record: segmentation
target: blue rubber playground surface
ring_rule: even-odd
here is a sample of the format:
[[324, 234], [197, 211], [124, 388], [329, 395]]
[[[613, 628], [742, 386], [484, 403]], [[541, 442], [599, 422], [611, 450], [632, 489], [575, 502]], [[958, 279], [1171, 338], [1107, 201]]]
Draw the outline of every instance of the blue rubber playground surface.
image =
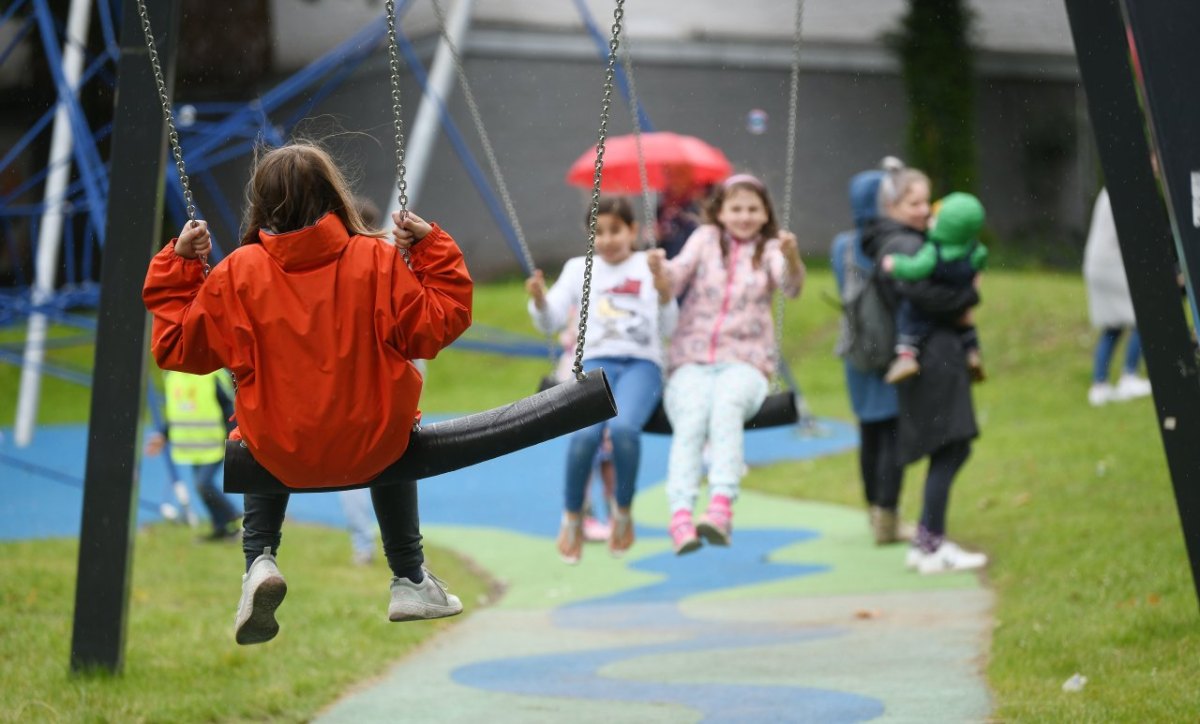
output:
[[[669, 437], [647, 436], [643, 439], [642, 488], [634, 505], [637, 543], [627, 556], [614, 560], [601, 545], [588, 545], [581, 565], [563, 566], [552, 547], [561, 509], [561, 476], [567, 441], [560, 439], [424, 482], [420, 489], [422, 529], [428, 541], [466, 554], [506, 586], [504, 597], [487, 607], [465, 602], [471, 614], [370, 685], [360, 686], [319, 714], [318, 722], [394, 721], [402, 707], [407, 719], [446, 722], [614, 721], [673, 722], [812, 721], [981, 721], [991, 709], [981, 672], [989, 627], [990, 597], [973, 575], [923, 578], [902, 569], [903, 547], [873, 547], [862, 510], [767, 497], [746, 490], [738, 501], [734, 545], [676, 557], [666, 535], [667, 508], [660, 481], [665, 471]], [[0, 540], [78, 535], [87, 431], [81, 427], [40, 428], [31, 448], [15, 449], [7, 432], [0, 444]], [[751, 467], [782, 460], [811, 459], [851, 449], [858, 443], [853, 426], [824, 420], [815, 436], [789, 427], [747, 433], [745, 454]], [[143, 524], [160, 520], [159, 505], [173, 499], [164, 462], [149, 458], [142, 463], [137, 520]], [[288, 514], [297, 520], [344, 527], [341, 505], [335, 495], [293, 495]], [[281, 610], [282, 637], [289, 634], [286, 607]]]

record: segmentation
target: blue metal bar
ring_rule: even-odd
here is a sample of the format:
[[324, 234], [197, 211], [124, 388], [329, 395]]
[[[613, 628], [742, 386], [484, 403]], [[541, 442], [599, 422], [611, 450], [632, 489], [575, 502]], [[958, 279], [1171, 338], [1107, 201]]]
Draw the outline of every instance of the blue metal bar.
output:
[[16, 0], [4, 13], [0, 18], [0, 25], [2, 25], [9, 21], [24, 4], [26, 0]]
[[[101, 218], [105, 218], [107, 181], [103, 174], [97, 174], [95, 169], [102, 169], [103, 165], [91, 136], [91, 130], [88, 126], [72, 89], [67, 83], [62, 66], [62, 58], [55, 29], [53, 17], [45, 0], [32, 0], [43, 40], [43, 47], [58, 90], [59, 101], [65, 108], [72, 127], [73, 138], [72, 153], [80, 169], [91, 212]], [[102, 240], [104, 232], [102, 225], [99, 233]], [[92, 179], [98, 179], [100, 184], [93, 183]]]
[[[35, 124], [30, 130], [26, 132], [0, 163], [0, 171], [4, 170], [28, 144], [32, 142], [37, 135], [54, 116], [56, 107], [51, 107]], [[46, 177], [53, 166], [62, 163], [67, 163], [66, 159], [61, 159], [54, 164], [50, 164], [15, 188], [6, 195], [0, 198], [0, 208], [39, 183]], [[107, 123], [99, 128], [93, 136], [97, 143], [111, 134], [112, 123]]]
[[[592, 38], [602, 62], [606, 63], [610, 52], [609, 39], [599, 29], [596, 22], [586, 4], [585, 0], [573, 0], [588, 33]], [[624, 70], [623, 64], [619, 63], [615, 66], [616, 78], [620, 92], [628, 106], [630, 102], [630, 94], [628, 80]], [[637, 110], [640, 125], [643, 132], [650, 132], [654, 130], [653, 125], [644, 110], [643, 106], [639, 99]]]
[[[8, 57], [25, 37], [33, 27], [34, 19], [30, 17], [25, 20], [17, 33], [10, 42], [0, 54], [0, 65], [2, 65]], [[0, 26], [3, 26], [7, 19], [8, 12], [6, 18], [0, 20]]]
[[[86, 387], [91, 385], [92, 379], [90, 374], [63, 366], [43, 361], [38, 367], [41, 373], [50, 375], [66, 381], [81, 385]], [[0, 348], [0, 361], [18, 366], [25, 365], [23, 352]]]
[[[322, 76], [339, 66], [347, 54], [364, 45], [375, 46], [386, 36], [386, 20], [382, 14], [378, 18], [327, 53], [279, 84], [255, 101], [243, 105], [223, 122], [229, 126], [239, 127], [260, 117], [260, 113], [268, 113], [309, 87], [312, 78]], [[214, 135], [189, 149], [193, 157], [200, 159], [221, 146], [221, 138]], [[397, 6], [397, 17], [408, 8], [408, 0], [402, 0]]]
[[113, 22], [114, 14], [112, 6], [104, 0], [100, 0], [98, 3], [97, 13], [99, 16], [101, 28], [107, 54], [114, 60], [120, 51], [119, 44], [117, 40]]
[[[228, 233], [226, 238], [234, 240], [232, 245], [236, 246], [239, 235], [240, 223], [236, 214], [231, 207], [216, 182], [211, 173], [206, 172], [198, 175], [199, 180], [214, 201], [218, 215], [226, 225]], [[225, 256], [213, 236], [213, 253], [209, 264], [214, 264]]]
[[356, 71], [370, 54], [369, 52], [359, 52], [356, 57], [350, 60], [341, 67], [339, 71], [329, 78], [313, 93], [309, 96], [305, 103], [284, 121], [283, 126], [290, 130], [297, 123], [307, 115], [310, 110], [323, 100], [338, 87], [352, 74]]
[[429, 89], [425, 69], [407, 36], [398, 27], [397, 32], [397, 43], [407, 65], [424, 92], [437, 103], [441, 124], [455, 151], [492, 216], [498, 225], [509, 247], [527, 275], [532, 274], [533, 269], [527, 267], [527, 263], [514, 230], [509, 221], [486, 176], [474, 157], [441, 99]]

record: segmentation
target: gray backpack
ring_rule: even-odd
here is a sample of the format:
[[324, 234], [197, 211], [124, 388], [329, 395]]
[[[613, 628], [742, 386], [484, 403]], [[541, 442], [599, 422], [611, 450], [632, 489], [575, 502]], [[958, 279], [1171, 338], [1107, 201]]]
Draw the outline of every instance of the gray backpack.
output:
[[871, 260], [863, 253], [859, 239], [854, 239], [846, 245], [841, 305], [843, 312], [841, 331], [836, 351], [852, 366], [863, 372], [880, 372], [886, 369], [893, 358], [896, 332], [894, 314], [882, 281]]

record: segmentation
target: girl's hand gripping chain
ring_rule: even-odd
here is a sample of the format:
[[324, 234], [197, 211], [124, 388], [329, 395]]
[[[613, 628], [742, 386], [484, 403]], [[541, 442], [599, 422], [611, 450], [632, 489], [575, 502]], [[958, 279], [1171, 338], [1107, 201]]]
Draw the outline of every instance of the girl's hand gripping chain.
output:
[[201, 220], [191, 220], [185, 224], [179, 235], [175, 244], [175, 253], [185, 259], [194, 259], [199, 258], [204, 265], [206, 276], [208, 271], [207, 259], [212, 247], [211, 236], [208, 230], [206, 221]]
[[397, 211], [392, 213], [392, 218], [395, 225], [392, 232], [396, 244], [403, 252], [408, 252], [412, 246], [421, 240], [432, 230], [432, 226], [412, 211], [401, 212]]
[[778, 237], [781, 243], [780, 249], [786, 259], [790, 270], [794, 273], [798, 271], [802, 266], [802, 261], [799, 254], [798, 241], [796, 235], [790, 231], [781, 229], [778, 233]]
[[532, 275], [526, 279], [525, 286], [527, 293], [534, 303], [536, 307], [540, 310], [545, 308], [545, 299], [547, 290], [544, 277], [544, 273], [539, 269], [535, 269]]
[[665, 269], [665, 251], [661, 249], [653, 249], [647, 253], [647, 262], [654, 279], [655, 288], [658, 294], [660, 304], [665, 304], [670, 300], [672, 291], [671, 280]]

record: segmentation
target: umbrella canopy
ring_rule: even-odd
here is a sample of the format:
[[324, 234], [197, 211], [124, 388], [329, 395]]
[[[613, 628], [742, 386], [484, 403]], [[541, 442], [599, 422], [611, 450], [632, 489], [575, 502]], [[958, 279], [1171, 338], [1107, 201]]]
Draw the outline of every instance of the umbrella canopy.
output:
[[[697, 186], [721, 181], [731, 173], [732, 166], [722, 151], [695, 137], [667, 132], [641, 133], [641, 145], [646, 167], [649, 187], [657, 191], [662, 191], [673, 185], [684, 186]], [[602, 184], [601, 190], [607, 193], [636, 193], [641, 191], [637, 145], [633, 134], [610, 137], [606, 140]], [[569, 184], [584, 187], [592, 187], [596, 149], [593, 147], [581, 155], [571, 166], [565, 178]]]

